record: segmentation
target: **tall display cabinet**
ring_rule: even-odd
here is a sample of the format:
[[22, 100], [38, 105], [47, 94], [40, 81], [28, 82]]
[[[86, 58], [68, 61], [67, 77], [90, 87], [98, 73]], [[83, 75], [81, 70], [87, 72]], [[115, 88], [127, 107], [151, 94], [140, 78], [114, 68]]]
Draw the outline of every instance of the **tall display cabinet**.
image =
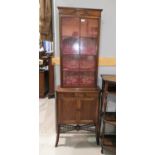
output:
[[56, 100], [57, 102], [56, 107], [56, 111], [57, 133], [56, 146], [58, 145], [59, 137], [60, 133], [69, 131], [74, 130], [86, 130], [96, 132], [96, 136], [97, 144], [99, 143], [99, 137], [98, 114], [98, 105], [99, 89], [97, 86], [98, 64], [99, 41], [101, 9], [94, 9], [76, 8], [62, 7], [58, 7], [59, 13], [60, 42], [60, 58], [61, 84], [56, 90]]

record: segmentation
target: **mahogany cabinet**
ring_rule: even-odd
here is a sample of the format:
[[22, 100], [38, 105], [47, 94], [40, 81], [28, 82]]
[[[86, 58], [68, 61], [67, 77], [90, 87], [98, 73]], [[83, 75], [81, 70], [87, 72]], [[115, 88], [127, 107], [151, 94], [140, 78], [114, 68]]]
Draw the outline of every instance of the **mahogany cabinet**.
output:
[[56, 88], [56, 113], [57, 133], [56, 146], [58, 145], [59, 137], [60, 133], [75, 130], [86, 130], [96, 132], [96, 136], [97, 144], [99, 143], [99, 127], [98, 116], [99, 118], [98, 106], [99, 90], [97, 86], [98, 62], [99, 41], [101, 9], [92, 9], [76, 8], [62, 7], [58, 7], [59, 13], [60, 42], [60, 68], [61, 82], [60, 86]]

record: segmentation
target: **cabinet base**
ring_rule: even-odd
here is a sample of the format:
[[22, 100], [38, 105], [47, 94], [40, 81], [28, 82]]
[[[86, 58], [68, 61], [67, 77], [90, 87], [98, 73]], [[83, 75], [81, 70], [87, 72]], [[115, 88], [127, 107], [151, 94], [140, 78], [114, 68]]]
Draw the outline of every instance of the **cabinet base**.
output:
[[55, 94], [54, 93], [50, 94], [52, 93], [48, 93], [48, 98], [50, 99], [51, 98], [55, 98]]
[[57, 128], [57, 134], [55, 146], [56, 148], [58, 145], [60, 133], [65, 133], [70, 131], [77, 130], [75, 131], [83, 130], [96, 133], [96, 142], [98, 146], [99, 144], [99, 136], [98, 127], [96, 125], [90, 124], [82, 124], [78, 125], [80, 124], [75, 125], [69, 124], [65, 125], [67, 124], [60, 124], [62, 125], [58, 125]]

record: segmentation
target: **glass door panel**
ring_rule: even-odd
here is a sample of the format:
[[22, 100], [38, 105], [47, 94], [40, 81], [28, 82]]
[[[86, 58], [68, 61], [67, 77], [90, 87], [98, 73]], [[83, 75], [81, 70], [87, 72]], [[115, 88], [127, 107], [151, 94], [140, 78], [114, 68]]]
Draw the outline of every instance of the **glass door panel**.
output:
[[79, 73], [75, 71], [63, 71], [63, 86], [66, 87], [78, 87], [79, 85]]
[[79, 39], [78, 38], [70, 37], [62, 37], [61, 46], [62, 55], [63, 54], [79, 54]]
[[96, 67], [96, 56], [85, 56], [81, 55], [80, 58], [80, 71], [95, 71]]
[[99, 23], [98, 19], [85, 18], [81, 18], [80, 21], [80, 54], [87, 55], [96, 55], [97, 51], [98, 31], [98, 23]]
[[82, 37], [97, 38], [98, 36], [98, 29], [99, 23], [98, 19], [85, 18], [81, 18], [80, 20], [81, 24], [80, 28], [81, 28], [80, 36]]
[[61, 18], [61, 22], [62, 28], [61, 33], [64, 38], [64, 36], [75, 37], [79, 37], [79, 29], [80, 19], [76, 17], [63, 17]]
[[86, 72], [81, 72], [80, 75], [80, 85], [86, 87], [95, 87], [96, 81], [95, 77], [96, 77], [95, 73], [97, 72], [88, 72], [84, 71]]
[[79, 54], [79, 32], [80, 22], [80, 18], [66, 17], [62, 17], [61, 20], [62, 24], [61, 33], [62, 37], [61, 38], [61, 46], [60, 44], [61, 48], [62, 54]]
[[97, 43], [96, 39], [92, 38], [81, 38], [80, 41], [80, 54], [85, 55], [96, 55], [97, 51]]
[[79, 55], [63, 55], [62, 61], [63, 65], [62, 63], [63, 69], [63, 70], [68, 71], [79, 71]]

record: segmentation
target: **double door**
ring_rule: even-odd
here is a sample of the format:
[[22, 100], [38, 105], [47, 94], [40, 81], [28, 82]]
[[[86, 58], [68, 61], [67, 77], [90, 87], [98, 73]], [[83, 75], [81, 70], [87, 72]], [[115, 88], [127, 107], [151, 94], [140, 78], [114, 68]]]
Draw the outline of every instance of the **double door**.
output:
[[63, 16], [61, 17], [60, 18], [60, 26], [61, 38], [60, 42], [61, 60], [61, 86], [64, 87], [96, 87], [97, 83], [97, 77], [98, 57], [98, 53], [99, 31], [99, 19], [97, 18], [87, 18], [77, 17], [67, 16]]
[[58, 94], [58, 120], [59, 124], [96, 124], [98, 120], [98, 92], [92, 93], [75, 93], [69, 92], [71, 93], [62, 93]]

